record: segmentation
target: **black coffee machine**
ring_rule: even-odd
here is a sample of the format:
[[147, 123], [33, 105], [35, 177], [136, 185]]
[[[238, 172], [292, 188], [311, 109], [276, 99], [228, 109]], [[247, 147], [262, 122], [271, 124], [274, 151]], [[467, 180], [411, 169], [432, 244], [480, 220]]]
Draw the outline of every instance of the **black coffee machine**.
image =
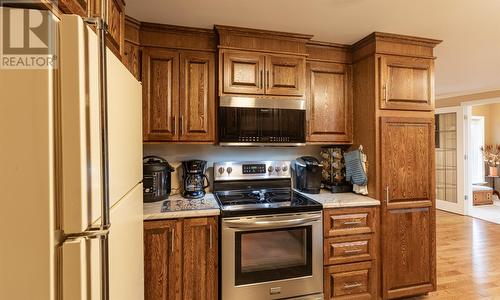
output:
[[153, 202], [167, 199], [171, 191], [171, 173], [174, 172], [174, 168], [163, 158], [156, 156], [147, 156], [143, 158], [143, 202]]
[[313, 194], [320, 194], [322, 173], [323, 166], [315, 157], [309, 156], [303, 156], [296, 159], [294, 164], [292, 164], [293, 171], [295, 175], [294, 177], [295, 181], [295, 188], [302, 192]]
[[[191, 160], [182, 162], [183, 170], [183, 196], [187, 198], [193, 198], [191, 199], [200, 198], [205, 195], [205, 190], [209, 185], [209, 181], [208, 177], [204, 174], [205, 172], [207, 162], [202, 160]], [[204, 184], [206, 179], [206, 185]]]

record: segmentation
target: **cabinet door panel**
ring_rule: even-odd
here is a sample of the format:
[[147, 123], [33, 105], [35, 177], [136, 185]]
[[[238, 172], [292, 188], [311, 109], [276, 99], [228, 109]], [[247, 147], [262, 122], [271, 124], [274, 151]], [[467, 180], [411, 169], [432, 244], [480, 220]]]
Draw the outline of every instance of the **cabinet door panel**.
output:
[[435, 250], [434, 151], [434, 130], [433, 119], [401, 118], [382, 118], [381, 125], [381, 151], [382, 185], [384, 193], [380, 196], [386, 201], [382, 201], [382, 242], [383, 292], [385, 298], [397, 298], [418, 295], [434, 290], [436, 285]]
[[259, 53], [227, 51], [222, 53], [223, 59], [222, 77], [223, 75], [223, 92], [226, 93], [251, 94], [263, 94], [264, 92], [263, 77], [265, 56]]
[[266, 86], [265, 93], [271, 95], [277, 95], [304, 96], [305, 92], [305, 58], [269, 55], [266, 58]]
[[174, 51], [150, 49], [144, 49], [143, 54], [143, 73], [142, 77], [143, 81], [143, 117], [144, 141], [173, 141], [178, 139], [177, 121], [178, 111], [179, 79], [179, 54]]
[[181, 63], [180, 106], [180, 140], [187, 141], [214, 141], [215, 137], [215, 93], [214, 89], [215, 83], [215, 61], [214, 54], [210, 53], [195, 52], [183, 52], [181, 55]]
[[[106, 39], [106, 44], [120, 59], [124, 53], [125, 11], [125, 2], [122, 0], [108, 0], [107, 5], [108, 18], [107, 21], [108, 27], [108, 31]], [[89, 0], [89, 9], [92, 16], [101, 16], [101, 0]]]
[[407, 57], [383, 56], [379, 57], [380, 79], [380, 103], [381, 109], [419, 110], [432, 110], [434, 106], [433, 60]]
[[124, 49], [123, 62], [129, 71], [133, 74], [136, 79], [141, 80], [140, 55], [140, 47], [132, 43], [125, 41], [124, 45]]
[[161, 300], [180, 299], [180, 283], [179, 279], [180, 273], [180, 259], [181, 235], [182, 223], [175, 220], [170, 220], [166, 221], [148, 221], [144, 222], [144, 256], [145, 300]]
[[184, 257], [183, 262], [183, 299], [190, 300], [216, 300], [218, 296], [217, 290], [218, 286], [217, 281], [218, 276], [217, 269], [217, 243], [217, 234], [218, 230], [217, 225], [217, 219], [213, 217], [201, 218], [184, 219], [183, 235], [184, 239], [183, 244]]
[[353, 112], [352, 111], [352, 90], [351, 67], [341, 64], [311, 62], [307, 64], [308, 98], [308, 142], [315, 142], [335, 143], [339, 142], [346, 143], [352, 143]]

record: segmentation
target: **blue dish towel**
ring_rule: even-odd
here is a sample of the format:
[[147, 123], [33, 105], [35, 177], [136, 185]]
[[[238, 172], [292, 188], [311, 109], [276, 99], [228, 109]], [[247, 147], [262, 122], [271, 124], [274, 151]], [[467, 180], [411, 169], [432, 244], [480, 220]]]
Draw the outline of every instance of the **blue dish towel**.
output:
[[348, 152], [344, 152], [344, 156], [346, 171], [346, 180], [356, 185], [363, 186], [367, 185], [368, 178], [363, 168], [362, 162], [362, 158], [361, 153], [359, 149]]

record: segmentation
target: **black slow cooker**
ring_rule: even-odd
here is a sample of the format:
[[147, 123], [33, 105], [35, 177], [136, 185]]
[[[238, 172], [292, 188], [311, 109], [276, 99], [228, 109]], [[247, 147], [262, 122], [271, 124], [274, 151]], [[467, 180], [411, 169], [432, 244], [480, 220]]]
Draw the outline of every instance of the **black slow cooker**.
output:
[[167, 199], [171, 191], [171, 174], [175, 169], [163, 158], [156, 156], [147, 156], [143, 158], [143, 202], [153, 202]]

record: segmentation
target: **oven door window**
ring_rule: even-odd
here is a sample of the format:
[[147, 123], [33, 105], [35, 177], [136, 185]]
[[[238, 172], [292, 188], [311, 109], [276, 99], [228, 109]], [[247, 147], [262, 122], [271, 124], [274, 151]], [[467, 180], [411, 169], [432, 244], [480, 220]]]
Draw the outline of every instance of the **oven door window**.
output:
[[267, 230], [235, 232], [235, 281], [236, 285], [240, 285], [307, 276], [312, 276], [312, 247], [311, 226], [305, 226], [301, 227], [285, 228]]

